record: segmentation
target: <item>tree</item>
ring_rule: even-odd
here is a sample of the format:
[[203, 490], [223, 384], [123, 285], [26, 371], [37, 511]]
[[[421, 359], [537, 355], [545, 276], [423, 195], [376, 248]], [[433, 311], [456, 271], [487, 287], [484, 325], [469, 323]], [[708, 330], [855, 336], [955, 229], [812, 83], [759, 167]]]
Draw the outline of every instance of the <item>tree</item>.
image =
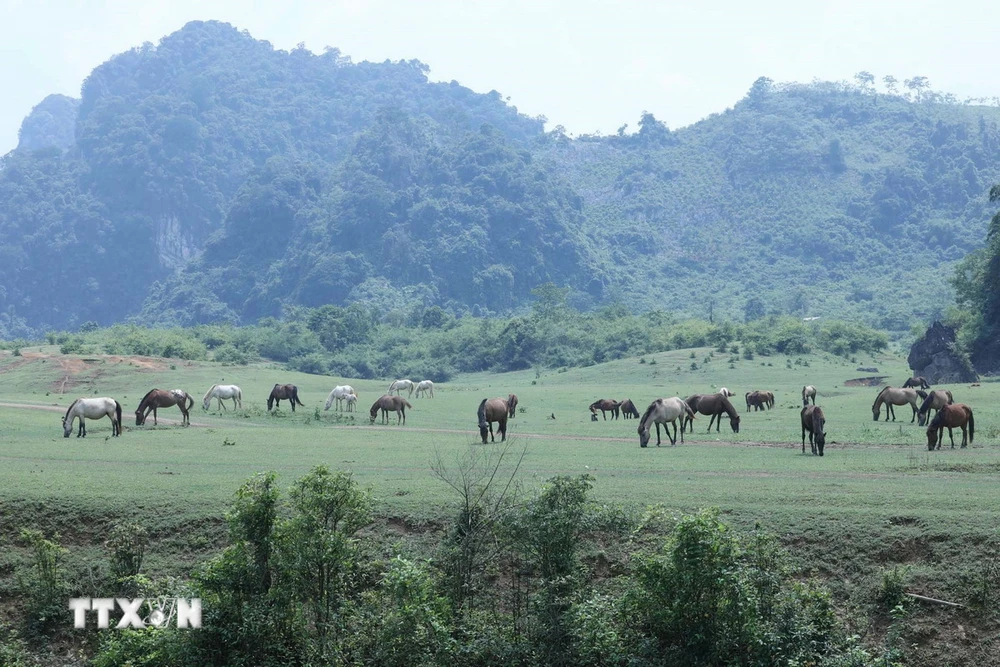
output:
[[764, 303], [760, 298], [755, 296], [748, 299], [744, 306], [744, 321], [748, 323], [763, 318], [766, 314], [766, 307]]
[[867, 71], [860, 71], [853, 76], [855, 80], [864, 93], [872, 92], [874, 89], [875, 76]]
[[882, 79], [887, 91], [891, 95], [895, 95], [897, 92], [897, 88], [898, 80], [894, 76], [890, 75], [886, 75]]
[[915, 102], [922, 102], [927, 95], [925, 91], [929, 89], [930, 85], [928, 78], [924, 76], [917, 76], [906, 80], [905, 79], [904, 84], [909, 90], [913, 91]]

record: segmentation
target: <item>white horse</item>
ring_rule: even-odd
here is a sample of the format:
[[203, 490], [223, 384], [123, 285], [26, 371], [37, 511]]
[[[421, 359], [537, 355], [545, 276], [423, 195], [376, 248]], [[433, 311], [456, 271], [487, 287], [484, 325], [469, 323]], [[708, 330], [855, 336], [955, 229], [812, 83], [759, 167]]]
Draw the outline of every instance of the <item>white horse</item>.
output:
[[222, 385], [216, 384], [210, 388], [203, 398], [203, 409], [209, 410], [212, 398], [216, 399], [220, 408], [224, 410], [226, 409], [222, 402], [223, 398], [227, 400], [232, 399], [234, 402], [234, 409], [238, 407], [242, 409], [242, 392], [239, 386], [233, 385]]
[[391, 394], [394, 390], [398, 396], [402, 390], [408, 390], [408, 396], [412, 396], [416, 385], [414, 382], [408, 379], [398, 379], [391, 384], [387, 393]]
[[340, 386], [336, 386], [330, 393], [326, 402], [324, 410], [329, 410], [336, 399], [336, 405], [338, 410], [342, 410], [342, 401], [346, 400], [348, 396], [355, 395], [355, 399], [357, 398], [355, 390], [349, 385], [344, 385]]
[[72, 432], [74, 419], [79, 418], [79, 428], [77, 437], [86, 437], [85, 419], [102, 419], [106, 416], [111, 419], [113, 427], [112, 436], [120, 436], [122, 428], [122, 408], [119, 402], [112, 398], [104, 397], [102, 398], [83, 398], [75, 400], [68, 408], [62, 420], [64, 431], [64, 437], [68, 438]]
[[722, 395], [727, 397], [727, 398], [736, 396], [735, 395], [734, 393], [733, 393], [725, 387], [721, 387], [717, 393], [722, 394]]
[[817, 390], [813, 385], [808, 385], [803, 387], [802, 392], [803, 406], [809, 405], [809, 399], [812, 398], [812, 403], [814, 406], [817, 394]]
[[428, 391], [432, 399], [434, 396], [434, 383], [430, 380], [425, 380], [420, 382], [416, 386], [416, 397], [420, 397], [422, 393], [426, 395]]
[[352, 394], [347, 395], [344, 399], [347, 405], [347, 411], [351, 412], [355, 411], [355, 406], [358, 399], [357, 395], [352, 393]]
[[[638, 430], [640, 438], [640, 446], [646, 448], [650, 439], [650, 426], [655, 422], [657, 435], [657, 446], [660, 446], [660, 424], [664, 424], [664, 429], [672, 445], [676, 445], [677, 433], [677, 420], [680, 419], [683, 426], [685, 418], [694, 420], [694, 413], [689, 405], [682, 399], [678, 397], [671, 398], [658, 398], [652, 402], [640, 419]], [[675, 429], [672, 438], [669, 429], [671, 423]], [[681, 434], [681, 441], [683, 444], [683, 428]]]

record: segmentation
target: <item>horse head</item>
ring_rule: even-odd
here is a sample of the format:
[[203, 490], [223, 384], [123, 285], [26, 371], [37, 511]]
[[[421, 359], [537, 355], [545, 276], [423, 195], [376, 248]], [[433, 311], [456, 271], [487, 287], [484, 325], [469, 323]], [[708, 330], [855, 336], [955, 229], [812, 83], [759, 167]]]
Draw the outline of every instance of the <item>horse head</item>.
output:
[[638, 433], [640, 438], [640, 447], [646, 448], [650, 439], [650, 428], [640, 425], [638, 429]]
[[734, 433], [739, 433], [740, 421], [740, 416], [736, 415], [731, 418], [731, 423], [732, 429]]
[[136, 426], [140, 426], [144, 424], [144, 420], [141, 409], [137, 409], [135, 413], [136, 421]]

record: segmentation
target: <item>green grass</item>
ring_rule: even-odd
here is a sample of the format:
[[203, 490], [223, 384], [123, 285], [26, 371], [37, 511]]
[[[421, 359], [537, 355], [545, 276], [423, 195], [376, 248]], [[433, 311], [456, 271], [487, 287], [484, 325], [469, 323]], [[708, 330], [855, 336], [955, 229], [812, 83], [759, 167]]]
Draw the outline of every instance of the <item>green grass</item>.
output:
[[[451, 516], [454, 497], [429, 469], [437, 455], [450, 462], [480, 444], [475, 414], [481, 398], [517, 392], [523, 409], [508, 428], [516, 449], [527, 448], [521, 479], [529, 488], [556, 474], [594, 474], [594, 499], [604, 504], [658, 504], [675, 513], [716, 505], [738, 526], [762, 525], [781, 536], [804, 572], [826, 576], [841, 597], [853, 600], [887, 565], [911, 564], [907, 590], [947, 599], [968, 600], [975, 580], [1000, 543], [1000, 505], [996, 501], [996, 476], [1000, 469], [1000, 384], [984, 382], [981, 387], [950, 386], [957, 400], [974, 407], [978, 429], [972, 448], [927, 452], [925, 430], [909, 423], [910, 408], [897, 408], [897, 423], [871, 420], [875, 388], [843, 386], [847, 379], [870, 375], [855, 368], [874, 366], [896, 386], [909, 376], [902, 359], [892, 355], [845, 360], [823, 355], [799, 359], [777, 356], [729, 362], [730, 354], [695, 349], [698, 370], [690, 371], [690, 351], [677, 351], [572, 370], [467, 376], [436, 387], [435, 399], [412, 399], [405, 426], [368, 425], [367, 408], [390, 382], [351, 381], [361, 396], [355, 423], [322, 409], [329, 389], [345, 379], [297, 374], [265, 364], [240, 368], [194, 363], [154, 371], [96, 356], [77, 377], [82, 382], [63, 395], [52, 391], [64, 375], [57, 357], [29, 358], [0, 358], [0, 402], [30, 403], [64, 409], [76, 396], [97, 394], [118, 397], [126, 408], [126, 434], [111, 439], [109, 422], [89, 422], [87, 438], [63, 438], [59, 413], [0, 406], [0, 502], [5, 542], [26, 524], [61, 534], [64, 541], [93, 556], [112, 519], [139, 516], [152, 530], [151, 564], [179, 573], [222, 542], [218, 522], [240, 482], [258, 471], [275, 470], [286, 487], [317, 463], [351, 471], [374, 491], [383, 515], [434, 523]], [[742, 426], [734, 435], [725, 419], [720, 432], [706, 433], [708, 419], [700, 416], [682, 446], [640, 449], [634, 420], [591, 422], [587, 406], [599, 397], [632, 398], [641, 411], [655, 397], [710, 392], [724, 385], [733, 391]], [[197, 398], [191, 428], [170, 425], [136, 428], [133, 413], [139, 398], [153, 386], [185, 388]], [[828, 443], [825, 457], [802, 456], [799, 420], [801, 386], [816, 384], [827, 418]], [[200, 398], [211, 383], [224, 381], [244, 388], [244, 411], [203, 411]], [[296, 383], [307, 407], [267, 414], [265, 399], [274, 382]], [[773, 411], [747, 413], [742, 393], [756, 388], [774, 390], [778, 399]], [[177, 409], [166, 409], [160, 418], [179, 419]]]

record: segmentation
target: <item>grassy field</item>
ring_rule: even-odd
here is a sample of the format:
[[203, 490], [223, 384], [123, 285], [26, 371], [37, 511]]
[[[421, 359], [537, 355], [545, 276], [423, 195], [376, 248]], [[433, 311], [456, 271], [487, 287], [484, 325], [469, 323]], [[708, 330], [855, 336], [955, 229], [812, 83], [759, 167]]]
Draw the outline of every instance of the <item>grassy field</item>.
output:
[[[778, 534], [794, 555], [803, 575], [822, 575], [845, 602], [866, 596], [883, 567], [908, 565], [907, 591], [963, 602], [992, 581], [984, 578], [1000, 544], [1000, 507], [996, 493], [1000, 459], [1000, 384], [949, 386], [957, 399], [975, 409], [977, 430], [972, 447], [927, 452], [925, 430], [910, 422], [910, 407], [896, 408], [897, 422], [873, 422], [871, 408], [877, 388], [845, 386], [849, 379], [879, 374], [897, 386], [910, 375], [902, 358], [890, 355], [846, 360], [829, 356], [739, 358], [707, 349], [677, 351], [574, 370], [467, 376], [436, 387], [435, 399], [412, 399], [405, 426], [368, 425], [367, 408], [388, 386], [388, 381], [349, 381], [359, 392], [361, 413], [342, 415], [322, 410], [328, 391], [345, 379], [292, 373], [269, 364], [239, 367], [114, 357], [62, 358], [54, 348], [40, 347], [0, 358], [0, 502], [3, 542], [12, 541], [19, 527], [33, 525], [58, 534], [84, 559], [95, 557], [109, 521], [139, 516], [153, 531], [150, 565], [177, 574], [222, 542], [219, 520], [239, 483], [256, 472], [274, 469], [285, 487], [317, 463], [351, 471], [373, 490], [383, 516], [431, 526], [452, 515], [453, 493], [430, 472], [435, 457], [452, 462], [479, 443], [475, 412], [481, 398], [517, 393], [523, 410], [510, 422], [509, 435], [518, 451], [527, 449], [521, 479], [530, 489], [553, 475], [591, 473], [596, 479], [593, 498], [608, 505], [656, 504], [673, 513], [717, 505], [738, 526], [762, 525]], [[586, 406], [600, 397], [631, 398], [641, 411], [654, 397], [713, 392], [723, 385], [733, 390], [742, 425], [736, 435], [727, 421], [707, 434], [708, 418], [699, 416], [683, 445], [639, 449], [636, 420], [592, 422]], [[911, 627], [920, 663], [941, 664], [971, 656], [992, 657], [993, 615], [968, 618], [965, 611], [923, 610]], [[88, 422], [88, 438], [62, 438], [61, 413], [77, 396], [112, 395], [123, 403], [127, 430], [121, 438], [110, 438], [110, 422]], [[162, 410], [160, 427], [135, 427], [133, 412], [145, 391], [153, 387], [185, 389], [197, 398], [191, 428], [180, 428], [177, 409]], [[824, 458], [801, 454], [799, 418], [801, 386], [815, 384], [827, 418], [828, 444]], [[203, 411], [200, 396], [215, 382], [238, 383], [244, 391], [244, 410]], [[267, 414], [265, 400], [273, 383], [296, 383], [306, 407]], [[747, 413], [743, 393], [757, 388], [773, 390], [778, 398], [774, 410]], [[857, 371], [857, 367], [878, 367], [879, 373]]]

